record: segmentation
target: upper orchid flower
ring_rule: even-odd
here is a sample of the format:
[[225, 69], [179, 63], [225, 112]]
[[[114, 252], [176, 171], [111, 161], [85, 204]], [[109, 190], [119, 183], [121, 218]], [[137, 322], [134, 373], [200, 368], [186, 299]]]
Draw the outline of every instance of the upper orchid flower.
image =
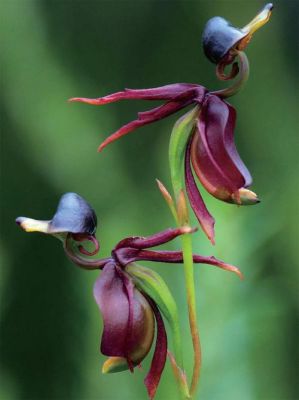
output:
[[[91, 258], [100, 248], [95, 236], [97, 218], [95, 213], [89, 204], [80, 196], [74, 193], [66, 193], [61, 199], [54, 217], [49, 221], [41, 221], [23, 217], [16, 218], [16, 222], [27, 232], [37, 231], [53, 235], [62, 240], [66, 254], [72, 261], [81, 267], [89, 270], [100, 269], [101, 273], [94, 286], [94, 296], [102, 314], [104, 326], [101, 343], [101, 352], [108, 357], [103, 366], [103, 373], [116, 372], [128, 369], [132, 370], [145, 358], [152, 346], [154, 338], [155, 322], [157, 331], [156, 340], [156, 345], [150, 370], [145, 379], [145, 384], [150, 398], [154, 397], [166, 361], [167, 351], [167, 336], [162, 316], [168, 320], [170, 327], [176, 326], [178, 315], [174, 301], [165, 283], [157, 273], [149, 269], [136, 265], [135, 262], [143, 260], [148, 261], [172, 263], [183, 263], [182, 251], [148, 250], [148, 249], [168, 242], [181, 235], [195, 231], [188, 226], [166, 230], [148, 237], [127, 237], [116, 244], [109, 257], [101, 259]], [[242, 277], [238, 269], [215, 258], [193, 255], [194, 262], [213, 265], [235, 273]], [[89, 251], [83, 247], [84, 242], [92, 241], [95, 247], [95, 251]]]
[[[99, 98], [94, 99], [84, 98], [71, 98], [71, 102], [81, 102], [96, 105], [101, 105], [122, 100], [138, 99], [147, 100], [165, 100], [164, 104], [151, 110], [138, 113], [138, 118], [122, 127], [106, 139], [99, 147], [99, 151], [114, 141], [140, 127], [162, 119], [190, 105], [195, 105], [192, 115], [192, 121], [188, 122], [188, 137], [184, 144], [185, 160], [185, 178], [186, 188], [191, 205], [204, 231], [210, 240], [214, 243], [214, 220], [208, 211], [197, 188], [192, 172], [192, 168], [207, 191], [215, 197], [226, 202], [242, 205], [254, 204], [259, 201], [255, 193], [248, 189], [252, 182], [251, 175], [239, 156], [234, 141], [234, 132], [236, 120], [236, 110], [224, 99], [236, 93], [247, 79], [249, 70], [247, 57], [242, 51], [249, 42], [254, 32], [269, 20], [273, 6], [268, 3], [257, 16], [242, 29], [236, 28], [221, 17], [214, 17], [207, 23], [203, 33], [203, 44], [204, 52], [211, 61], [217, 64], [216, 72], [219, 79], [226, 80], [234, 78], [239, 74], [239, 78], [232, 87], [222, 90], [211, 92], [199, 84], [180, 83], [149, 89], [128, 89]], [[224, 70], [227, 65], [232, 65], [230, 73], [226, 75]], [[234, 61], [237, 56], [240, 64]], [[177, 124], [183, 123], [184, 117]], [[188, 113], [185, 117], [190, 118]]]

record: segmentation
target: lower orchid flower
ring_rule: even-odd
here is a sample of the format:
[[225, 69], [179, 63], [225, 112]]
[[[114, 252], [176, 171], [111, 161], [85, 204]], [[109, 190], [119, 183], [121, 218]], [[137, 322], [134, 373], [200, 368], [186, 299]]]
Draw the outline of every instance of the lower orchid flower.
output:
[[[144, 380], [150, 399], [154, 397], [166, 362], [168, 342], [164, 320], [167, 320], [170, 329], [174, 336], [178, 334], [178, 314], [175, 302], [166, 284], [156, 272], [135, 263], [141, 261], [149, 261], [171, 263], [183, 263], [183, 256], [181, 251], [149, 250], [151, 248], [169, 242], [179, 236], [197, 230], [186, 226], [178, 228], [171, 228], [148, 237], [129, 237], [118, 242], [108, 257], [98, 259], [93, 257], [99, 250], [99, 244], [95, 236], [97, 221], [96, 214], [89, 204], [80, 196], [74, 193], [67, 193], [62, 196], [55, 214], [51, 220], [43, 221], [22, 217], [15, 219], [21, 228], [28, 232], [40, 232], [52, 235], [62, 240], [66, 255], [75, 263], [82, 268], [89, 270], [100, 269], [101, 273], [94, 286], [94, 296], [103, 317], [103, 330], [101, 342], [101, 352], [108, 357], [102, 368], [103, 373], [119, 372], [128, 369], [132, 372], [145, 358], [153, 345], [156, 329], [156, 341], [154, 353], [150, 369]], [[222, 269], [233, 272], [242, 277], [240, 271], [235, 267], [213, 257], [193, 255], [193, 262], [213, 265]], [[92, 252], [83, 246], [90, 241], [95, 247]], [[181, 364], [180, 371], [184, 374]], [[176, 363], [182, 363], [177, 358]]]
[[[248, 44], [254, 32], [262, 26], [269, 20], [273, 6], [269, 2], [251, 22], [241, 29], [233, 27], [229, 22], [220, 17], [215, 17], [208, 21], [203, 33], [203, 44], [204, 52], [211, 61], [217, 64], [217, 75], [220, 80], [228, 80], [240, 76], [236, 83], [230, 88], [214, 92], [208, 91], [203, 85], [183, 83], [171, 84], [157, 88], [145, 89], [128, 89], [99, 98], [92, 99], [80, 97], [70, 99], [71, 102], [81, 102], [93, 105], [102, 105], [122, 100], [166, 100], [164, 104], [151, 110], [138, 113], [138, 118], [122, 127], [106, 139], [99, 147], [99, 152], [109, 144], [140, 127], [160, 120], [190, 105], [194, 105], [193, 119], [188, 126], [188, 130], [182, 150], [185, 155], [185, 185], [191, 206], [202, 228], [210, 240], [214, 244], [214, 219], [207, 209], [199, 192], [192, 171], [192, 167], [204, 188], [217, 199], [239, 205], [245, 205], [256, 204], [259, 200], [255, 193], [248, 189], [252, 182], [251, 175], [238, 154], [234, 141], [234, 132], [236, 120], [236, 110], [228, 103], [224, 99], [236, 93], [247, 79], [249, 70], [247, 57], [242, 51]], [[224, 69], [232, 64], [231, 72], [225, 76]], [[239, 60], [239, 65], [233, 62], [237, 56]], [[183, 121], [179, 119], [178, 124]]]

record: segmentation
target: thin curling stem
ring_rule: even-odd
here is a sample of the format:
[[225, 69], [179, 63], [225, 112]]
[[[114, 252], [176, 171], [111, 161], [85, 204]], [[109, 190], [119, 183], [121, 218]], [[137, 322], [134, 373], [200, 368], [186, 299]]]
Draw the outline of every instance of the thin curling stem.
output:
[[[72, 234], [68, 234], [63, 244], [65, 252], [69, 259], [81, 268], [89, 270], [102, 269], [106, 263], [110, 260], [109, 258], [99, 259], [89, 259], [83, 256], [82, 245], [78, 246], [78, 252], [74, 245], [74, 239]], [[89, 257], [93, 252], [88, 254], [86, 250], [85, 253]], [[97, 244], [96, 248], [99, 246]], [[81, 239], [78, 241], [82, 241]]]
[[[227, 98], [232, 96], [237, 93], [241, 89], [248, 79], [249, 75], [249, 62], [247, 57], [245, 53], [241, 51], [236, 50], [238, 58], [239, 58], [239, 73], [238, 73], [236, 82], [231, 86], [227, 88], [220, 90], [212, 92], [211, 93], [218, 96], [222, 98]], [[223, 68], [221, 64], [219, 67], [217, 66], [218, 75], [217, 76], [223, 72]], [[225, 80], [224, 79], [220, 77], [221, 80]]]
[[93, 251], [89, 251], [86, 249], [81, 245], [78, 246], [79, 252], [87, 256], [92, 256], [98, 253], [100, 246], [98, 240], [92, 235], [87, 237], [84, 235], [85, 236], [74, 234], [72, 236], [75, 241], [77, 242], [81, 242], [88, 241], [94, 244], [94, 249]]
[[225, 81], [233, 79], [238, 75], [239, 71], [238, 63], [236, 62], [234, 62], [231, 66], [231, 70], [229, 74], [225, 74], [225, 67], [228, 65], [225, 63], [219, 62], [221, 63], [217, 64], [216, 71], [216, 75], [219, 80], [221, 80]]

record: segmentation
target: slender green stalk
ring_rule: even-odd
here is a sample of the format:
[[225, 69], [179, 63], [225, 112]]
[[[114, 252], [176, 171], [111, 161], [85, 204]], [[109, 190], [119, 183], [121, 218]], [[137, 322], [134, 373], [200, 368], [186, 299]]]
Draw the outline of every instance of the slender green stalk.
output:
[[[184, 262], [184, 271], [187, 299], [189, 323], [194, 354], [193, 370], [190, 391], [191, 398], [195, 393], [199, 382], [201, 363], [201, 350], [199, 333], [197, 320], [196, 303], [193, 260], [192, 241], [191, 234], [184, 234], [181, 239], [182, 241], [182, 247]], [[189, 218], [187, 212], [183, 217], [178, 218], [181, 225], [189, 224]], [[176, 195], [177, 200], [182, 193], [185, 199], [184, 193], [181, 188], [180, 193]], [[181, 206], [178, 203], [178, 208]], [[178, 215], [180, 212], [178, 209]]]
[[[183, 171], [185, 152], [188, 140], [194, 128], [194, 125], [200, 111], [198, 106], [197, 106], [178, 120], [173, 129], [170, 141], [169, 152], [170, 170], [176, 208], [176, 216], [175, 214], [176, 223], [180, 226], [189, 225], [188, 211], [186, 201], [186, 197], [183, 190], [184, 186]], [[195, 393], [199, 380], [201, 361], [201, 354], [199, 334], [197, 326], [196, 301], [195, 296], [194, 271], [193, 265], [192, 242], [191, 233], [182, 235], [182, 247], [184, 262], [184, 270], [188, 309], [189, 322], [194, 353], [194, 362], [190, 393], [191, 397]]]
[[190, 329], [191, 333], [194, 353], [194, 362], [192, 378], [190, 390], [191, 397], [195, 394], [196, 389], [199, 382], [201, 363], [201, 350], [199, 333], [197, 320], [196, 305], [195, 289], [194, 278], [194, 272], [192, 252], [192, 241], [191, 234], [187, 234], [182, 236], [182, 246], [184, 261], [184, 270], [186, 287]]

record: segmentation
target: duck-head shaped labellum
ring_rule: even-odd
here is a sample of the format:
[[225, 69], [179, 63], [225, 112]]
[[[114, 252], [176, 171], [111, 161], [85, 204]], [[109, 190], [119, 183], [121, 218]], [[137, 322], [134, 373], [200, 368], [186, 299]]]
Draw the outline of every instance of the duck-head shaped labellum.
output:
[[[272, 3], [268, 3], [254, 19], [242, 29], [234, 27], [230, 22], [221, 17], [212, 17], [207, 23], [204, 29], [202, 39], [204, 52], [208, 59], [217, 65], [224, 57], [228, 57], [231, 50], [243, 50], [249, 42], [253, 33], [262, 26], [269, 20], [273, 7]], [[234, 58], [232, 54], [230, 55]]]
[[238, 154], [234, 141], [234, 132], [236, 117], [235, 109], [230, 105], [215, 95], [209, 94], [205, 98], [192, 140], [191, 149], [191, 161], [195, 172], [202, 184], [208, 192], [218, 199], [231, 203], [244, 204], [254, 204], [258, 202], [257, 196], [246, 188], [251, 185], [252, 181], [251, 175]]
[[39, 232], [56, 235], [68, 233], [86, 235], [94, 235], [97, 227], [97, 218], [94, 211], [87, 201], [77, 194], [69, 192], [63, 195], [60, 200], [55, 214], [52, 219], [47, 221], [37, 220], [25, 217], [18, 217], [15, 222], [20, 225], [22, 229], [28, 232]]

